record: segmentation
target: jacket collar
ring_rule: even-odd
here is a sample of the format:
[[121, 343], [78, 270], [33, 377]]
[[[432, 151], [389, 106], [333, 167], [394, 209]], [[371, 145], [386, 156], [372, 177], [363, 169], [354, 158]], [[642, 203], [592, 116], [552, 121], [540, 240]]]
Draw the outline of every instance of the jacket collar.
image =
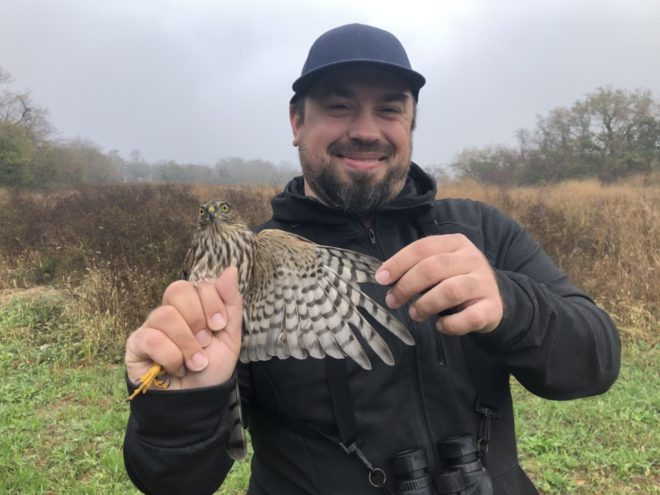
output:
[[[344, 223], [355, 218], [354, 214], [346, 212], [340, 208], [325, 205], [314, 198], [304, 195], [304, 180], [302, 176], [298, 176], [290, 181], [282, 192], [275, 196], [271, 201], [274, 220], [287, 223], [294, 223], [317, 222], [331, 224]], [[434, 180], [415, 163], [411, 163], [405, 185], [399, 195], [391, 202], [381, 207], [376, 211], [376, 215], [386, 212], [413, 212], [421, 210], [427, 211], [433, 204], [436, 194], [436, 185]]]

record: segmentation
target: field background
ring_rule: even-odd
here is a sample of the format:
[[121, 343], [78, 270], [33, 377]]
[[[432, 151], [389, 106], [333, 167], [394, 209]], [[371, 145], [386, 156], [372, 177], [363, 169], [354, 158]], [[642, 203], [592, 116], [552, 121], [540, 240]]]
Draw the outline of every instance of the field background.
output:
[[[0, 472], [0, 493], [88, 494], [136, 493], [124, 472], [121, 449], [127, 413], [122, 364], [124, 339], [157, 303], [166, 285], [180, 276], [180, 268], [194, 225], [199, 201], [222, 195], [237, 206], [252, 226], [266, 219], [270, 213], [269, 200], [276, 188], [128, 184], [83, 187], [46, 193], [0, 190]], [[588, 180], [543, 187], [505, 189], [458, 181], [441, 185], [440, 196], [480, 199], [505, 211], [526, 226], [573, 281], [610, 312], [619, 327], [625, 348], [621, 378], [605, 396], [568, 402], [542, 401], [514, 384], [521, 461], [543, 494], [659, 494], [660, 396], [658, 326], [660, 319], [660, 185], [632, 179], [608, 187]], [[249, 475], [249, 462], [236, 464], [220, 493], [231, 495], [244, 493]]]

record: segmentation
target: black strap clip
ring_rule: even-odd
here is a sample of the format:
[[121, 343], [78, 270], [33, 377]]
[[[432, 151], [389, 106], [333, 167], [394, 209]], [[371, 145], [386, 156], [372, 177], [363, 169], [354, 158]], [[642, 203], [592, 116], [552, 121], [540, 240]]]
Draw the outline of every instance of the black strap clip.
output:
[[387, 495], [391, 493], [386, 484], [386, 475], [383, 469], [374, 466], [368, 459], [360, 447], [362, 442], [355, 434], [356, 429], [353, 404], [349, 386], [345, 360], [326, 358], [325, 361], [331, 398], [339, 432], [339, 445], [348, 455], [355, 454], [368, 471], [368, 480], [371, 485], [384, 491]]
[[482, 457], [486, 455], [489, 449], [489, 444], [491, 433], [491, 420], [500, 418], [497, 409], [481, 402], [477, 396], [475, 403], [475, 410], [479, 415], [481, 417], [477, 439], [477, 445], [479, 457]]
[[356, 455], [369, 472], [368, 479], [371, 485], [377, 488], [386, 488], [386, 474], [382, 469], [374, 466], [366, 457], [360, 447], [361, 443], [359, 438], [356, 437], [347, 444], [342, 442], [338, 442], [341, 447], [348, 455], [352, 454], [356, 454]]

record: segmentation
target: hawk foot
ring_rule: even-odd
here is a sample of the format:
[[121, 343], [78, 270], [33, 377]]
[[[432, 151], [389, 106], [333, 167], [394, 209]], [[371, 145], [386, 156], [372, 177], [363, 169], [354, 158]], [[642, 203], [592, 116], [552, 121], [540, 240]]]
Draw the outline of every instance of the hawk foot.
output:
[[140, 393], [145, 394], [152, 385], [156, 388], [162, 389], [166, 389], [170, 386], [170, 381], [164, 369], [159, 364], [154, 364], [146, 373], [140, 376], [137, 382], [139, 385], [128, 398], [129, 402]]

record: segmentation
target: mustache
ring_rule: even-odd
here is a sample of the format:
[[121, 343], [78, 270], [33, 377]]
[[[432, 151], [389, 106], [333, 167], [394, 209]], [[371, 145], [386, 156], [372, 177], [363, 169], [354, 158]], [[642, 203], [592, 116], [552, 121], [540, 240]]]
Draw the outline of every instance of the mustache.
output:
[[371, 142], [367, 142], [356, 140], [348, 142], [336, 142], [330, 145], [328, 149], [329, 153], [337, 155], [343, 155], [351, 153], [377, 153], [386, 156], [392, 155], [394, 151], [393, 146], [386, 143]]

